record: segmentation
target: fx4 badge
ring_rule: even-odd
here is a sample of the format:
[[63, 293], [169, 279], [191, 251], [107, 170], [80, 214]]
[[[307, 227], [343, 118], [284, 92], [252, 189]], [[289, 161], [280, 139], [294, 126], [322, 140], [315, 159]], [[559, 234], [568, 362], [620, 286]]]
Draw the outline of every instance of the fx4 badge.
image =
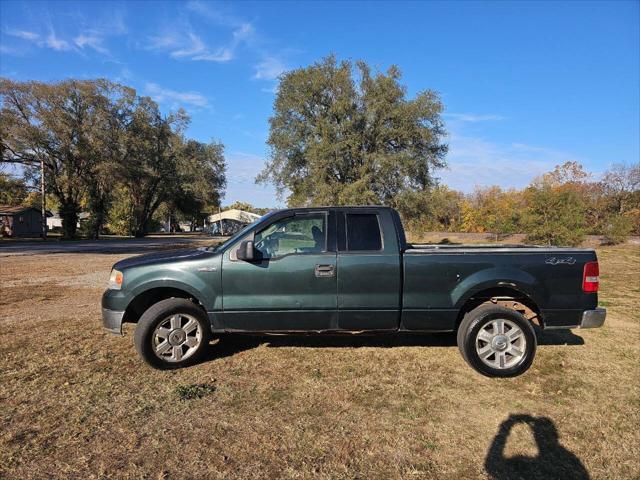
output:
[[566, 264], [571, 265], [575, 264], [576, 260], [572, 257], [568, 257], [562, 258], [551, 257], [544, 262], [547, 264], [553, 265]]

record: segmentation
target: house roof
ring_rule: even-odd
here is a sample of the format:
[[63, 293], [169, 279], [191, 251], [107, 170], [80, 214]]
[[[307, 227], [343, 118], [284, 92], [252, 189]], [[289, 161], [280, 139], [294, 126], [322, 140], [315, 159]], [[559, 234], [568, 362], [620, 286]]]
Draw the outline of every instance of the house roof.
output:
[[0, 215], [14, 215], [19, 214], [25, 211], [33, 209], [38, 210], [37, 208], [28, 206], [16, 206], [4, 205], [0, 205]]

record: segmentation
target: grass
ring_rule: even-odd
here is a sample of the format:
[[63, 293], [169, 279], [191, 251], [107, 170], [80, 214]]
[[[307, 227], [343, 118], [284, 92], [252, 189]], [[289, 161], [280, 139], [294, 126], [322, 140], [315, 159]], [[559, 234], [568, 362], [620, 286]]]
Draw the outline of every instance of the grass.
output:
[[437, 478], [450, 479], [473, 478], [570, 478], [583, 468], [594, 479], [638, 478], [640, 474], [640, 397], [639, 346], [640, 253], [636, 245], [598, 248], [603, 279], [600, 298], [610, 311], [605, 328], [544, 335], [532, 368], [523, 376], [508, 380], [485, 378], [473, 372], [461, 359], [452, 335], [408, 337], [306, 338], [228, 338], [212, 345], [208, 361], [188, 369], [164, 372], [151, 370], [136, 357], [130, 325], [124, 338], [108, 335], [101, 327], [99, 301], [110, 266], [122, 255], [74, 254], [1, 258], [0, 331], [0, 478]]

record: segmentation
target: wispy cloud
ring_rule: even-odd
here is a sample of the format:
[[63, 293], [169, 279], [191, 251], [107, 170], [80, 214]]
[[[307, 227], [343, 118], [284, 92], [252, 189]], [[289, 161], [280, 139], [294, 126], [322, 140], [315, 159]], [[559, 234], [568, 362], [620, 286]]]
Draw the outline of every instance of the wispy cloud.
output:
[[25, 30], [16, 30], [10, 29], [5, 31], [5, 33], [11, 36], [23, 39], [29, 41], [34, 42], [40, 39], [40, 35], [34, 32]]
[[206, 97], [199, 92], [191, 91], [181, 92], [166, 88], [164, 88], [157, 84], [150, 82], [145, 85], [145, 90], [147, 94], [157, 102], [161, 104], [165, 104], [173, 107], [171, 108], [188, 106], [203, 107], [208, 106], [208, 101]]
[[231, 40], [227, 44], [213, 48], [209, 47], [199, 34], [194, 32], [188, 23], [181, 31], [175, 30], [163, 35], [149, 37], [147, 45], [148, 49], [168, 52], [171, 57], [177, 59], [187, 59], [195, 61], [208, 61], [221, 63], [230, 61], [235, 58], [237, 49], [244, 43], [248, 41], [254, 33], [254, 29], [250, 23], [240, 23], [232, 32]]
[[278, 78], [281, 74], [287, 70], [287, 67], [280, 58], [273, 56], [265, 56], [264, 59], [255, 66], [255, 72], [254, 77], [255, 79], [274, 80]]
[[454, 121], [472, 123], [491, 121], [498, 121], [506, 119], [503, 115], [489, 114], [483, 114], [461, 113], [445, 113], [444, 117], [450, 119]]
[[448, 169], [437, 173], [443, 182], [452, 188], [468, 192], [472, 191], [476, 186], [500, 185], [504, 187], [522, 188], [529, 184], [533, 178], [553, 169], [557, 165], [569, 160], [578, 160], [575, 155], [549, 148], [518, 143], [503, 143], [491, 141], [484, 138], [467, 135], [462, 128], [451, 132], [449, 138]]
[[51, 28], [47, 37], [45, 41], [46, 46], [54, 50], [59, 51], [65, 51], [71, 48], [69, 43], [65, 40], [58, 38], [53, 28]]
[[83, 49], [86, 47], [90, 48], [99, 53], [106, 55], [110, 53], [108, 49], [103, 46], [104, 39], [94, 34], [84, 34], [84, 33], [75, 37], [73, 41], [75, 45], [81, 49]]

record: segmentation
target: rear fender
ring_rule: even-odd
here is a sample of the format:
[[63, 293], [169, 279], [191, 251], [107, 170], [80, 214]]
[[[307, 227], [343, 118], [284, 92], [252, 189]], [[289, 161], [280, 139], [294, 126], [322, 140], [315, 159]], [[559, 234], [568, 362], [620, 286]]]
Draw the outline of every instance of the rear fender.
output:
[[475, 273], [466, 278], [457, 285], [453, 290], [451, 294], [452, 304], [459, 309], [463, 307], [467, 301], [473, 297], [476, 293], [493, 288], [507, 288], [515, 290], [527, 296], [537, 305], [542, 305], [542, 299], [547, 295], [544, 291], [544, 285], [537, 281], [532, 275], [525, 271], [509, 268], [489, 268]]

